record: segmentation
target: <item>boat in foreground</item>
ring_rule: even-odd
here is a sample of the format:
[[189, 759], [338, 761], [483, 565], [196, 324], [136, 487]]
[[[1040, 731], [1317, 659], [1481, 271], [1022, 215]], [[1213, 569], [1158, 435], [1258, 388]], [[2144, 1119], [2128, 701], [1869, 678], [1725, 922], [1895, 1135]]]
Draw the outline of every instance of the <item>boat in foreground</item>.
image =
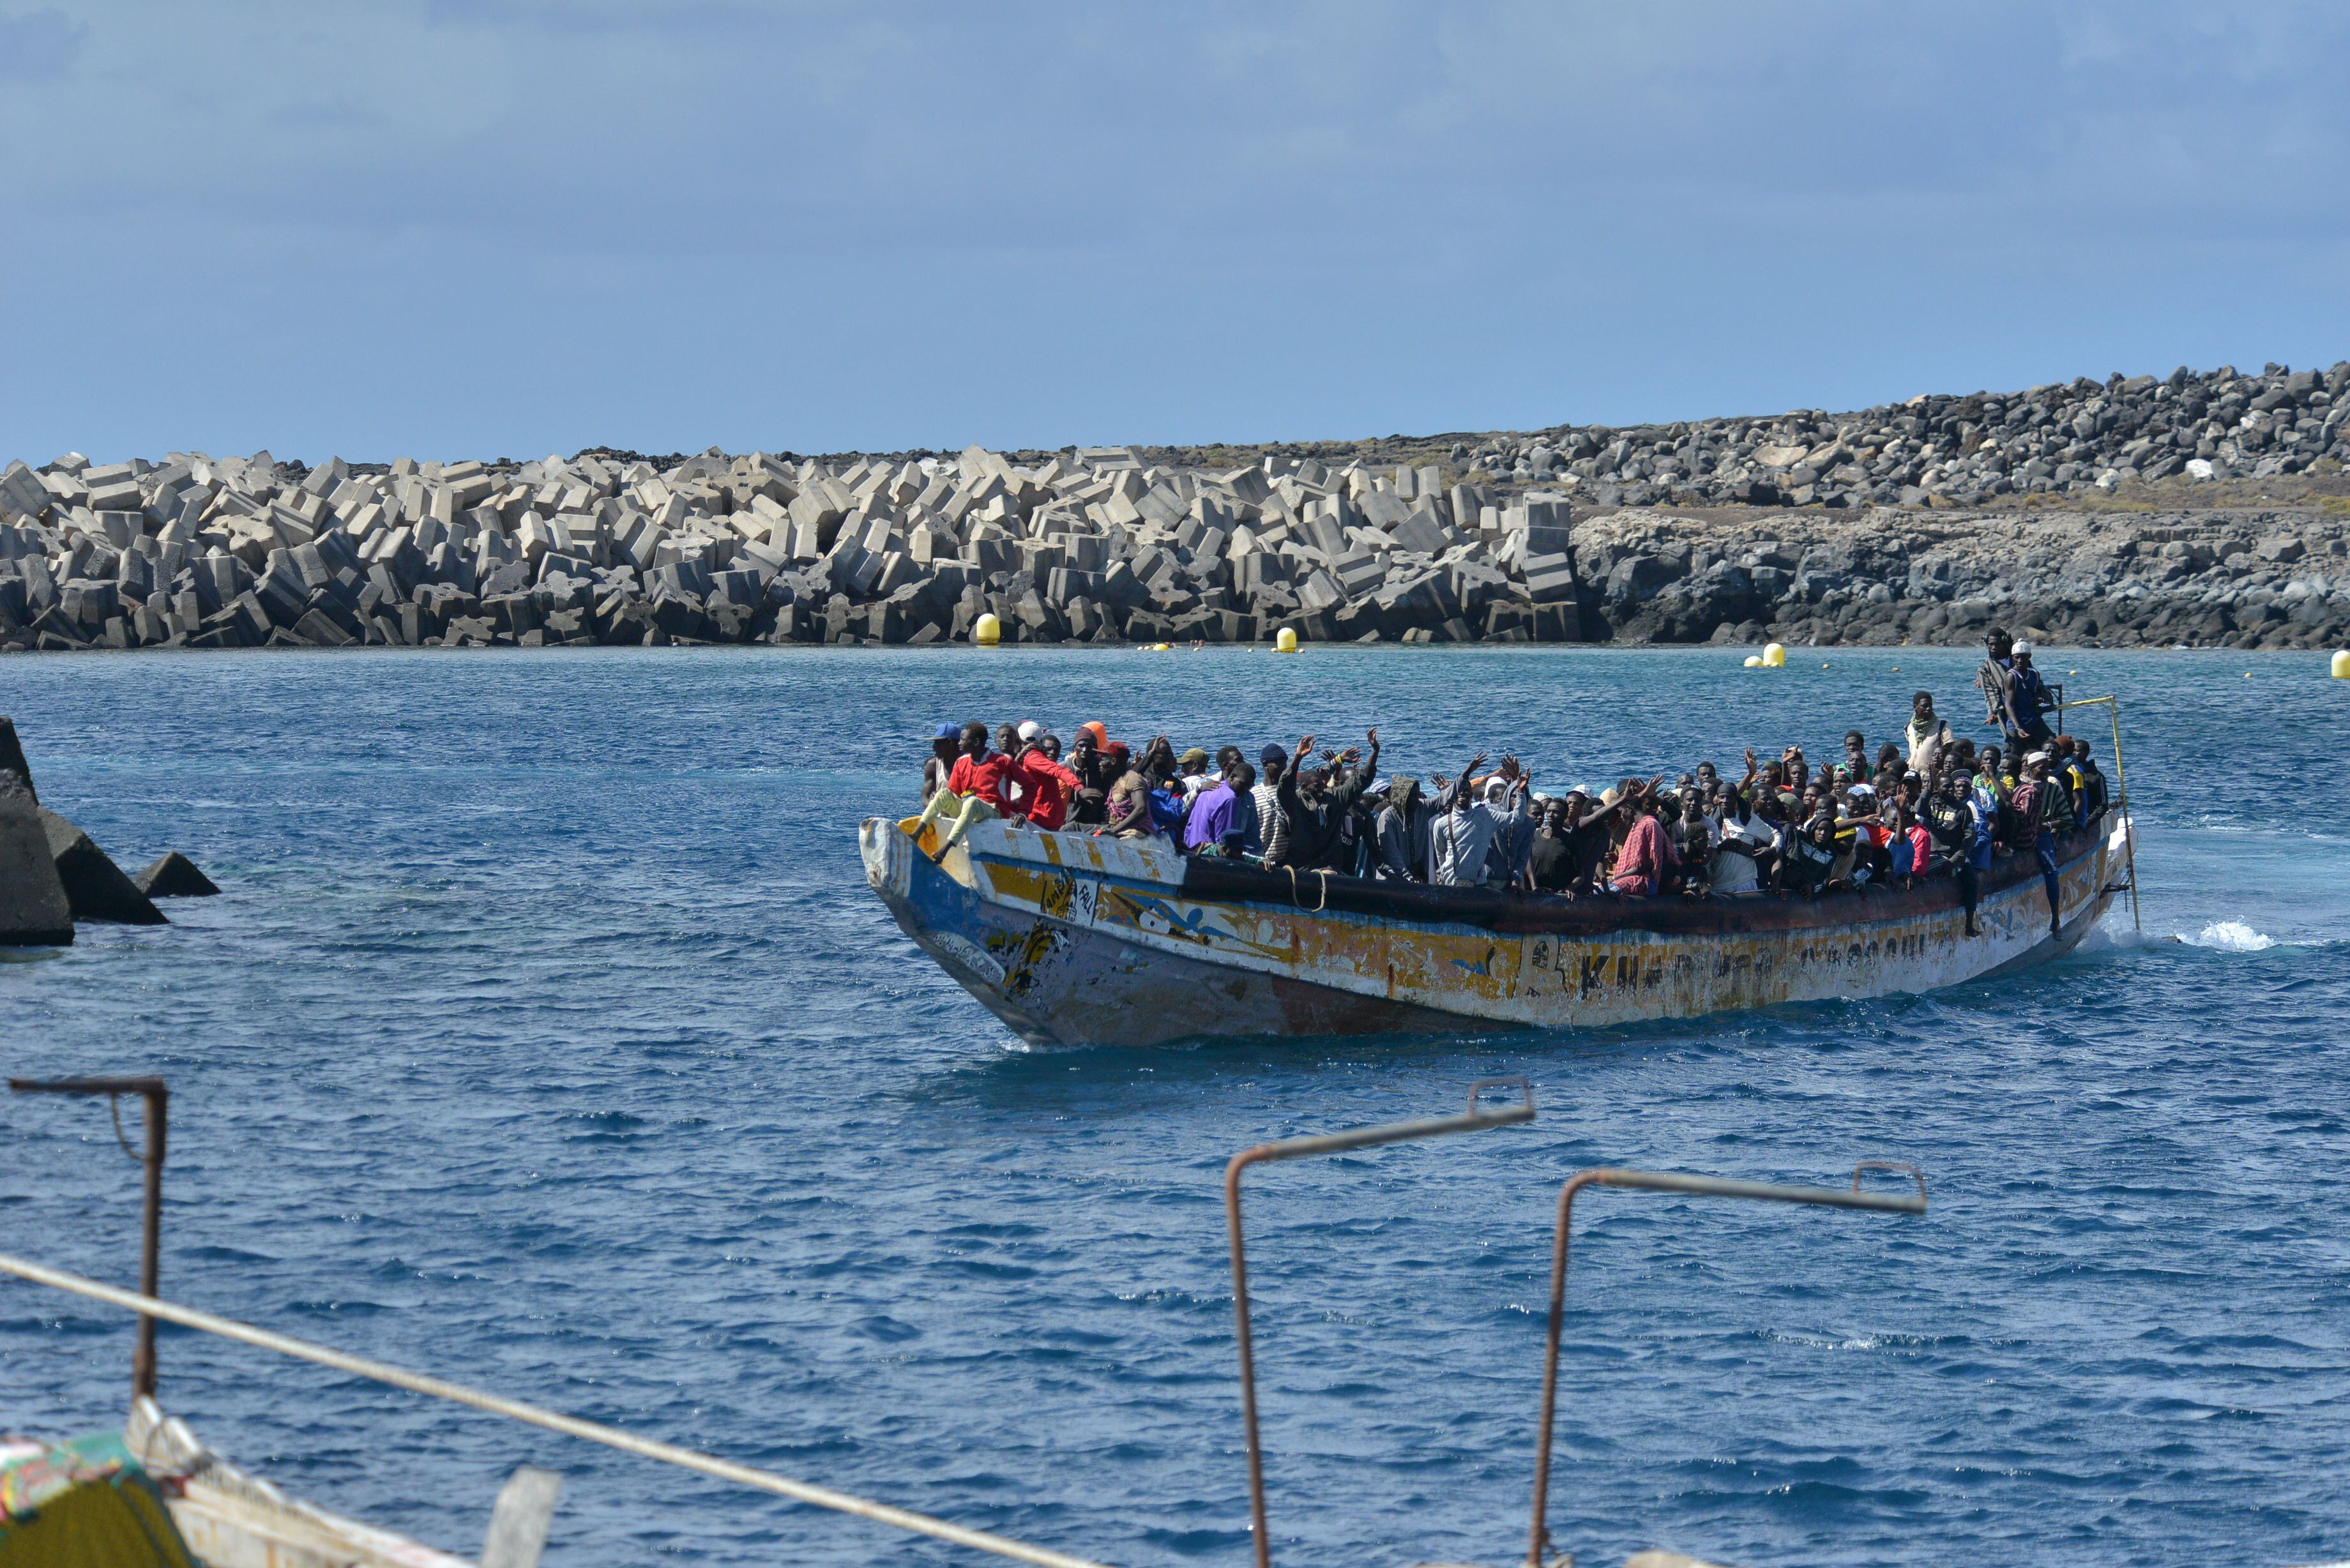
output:
[[2126, 886], [2132, 836], [2124, 813], [2059, 840], [2060, 919], [2054, 932], [2039, 868], [2022, 856], [1997, 863], [1981, 877], [1978, 936], [1968, 937], [1957, 887], [1949, 879], [1806, 898], [1747, 895], [1709, 899], [1553, 897], [1385, 882], [1182, 855], [1161, 840], [1120, 840], [984, 821], [934, 865], [941, 828], [875, 816], [860, 825], [860, 846], [868, 881], [914, 942], [1025, 1041], [1037, 1045], [1145, 1044], [1206, 1037], [1487, 1031], [1510, 1027], [1572, 1028], [1701, 1016], [1794, 1002], [1919, 992], [2038, 963], [2074, 949]]

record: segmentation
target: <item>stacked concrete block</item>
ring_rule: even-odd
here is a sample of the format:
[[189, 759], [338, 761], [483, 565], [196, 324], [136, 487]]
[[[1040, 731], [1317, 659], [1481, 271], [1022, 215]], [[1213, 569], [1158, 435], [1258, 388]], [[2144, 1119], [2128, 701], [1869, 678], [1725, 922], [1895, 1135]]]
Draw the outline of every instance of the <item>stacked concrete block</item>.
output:
[[[5, 649], [955, 640], [993, 612], [1014, 641], [1269, 638], [1285, 625], [1309, 637], [1689, 639], [1791, 629], [1833, 639], [1970, 628], [1977, 602], [2024, 607], [2082, 635], [2293, 646], [2343, 635], [2342, 523], [2324, 512], [2201, 516], [2116, 542], [2093, 518], [2033, 514], [2050, 544], [2022, 553], [1992, 498], [2241, 482], [2328, 485], [2343, 462], [2348, 363], [2326, 371], [2187, 374], [1913, 401], [1866, 412], [1458, 439], [1433, 462], [1420, 441], [1201, 458], [1120, 448], [829, 458], [711, 452], [655, 462], [602, 450], [527, 462], [298, 463], [188, 452], [102, 465], [78, 455], [0, 468], [0, 646]], [[2168, 622], [2137, 607], [2192, 598], [2199, 607]], [[1931, 538], [1906, 521], [1933, 512]]]

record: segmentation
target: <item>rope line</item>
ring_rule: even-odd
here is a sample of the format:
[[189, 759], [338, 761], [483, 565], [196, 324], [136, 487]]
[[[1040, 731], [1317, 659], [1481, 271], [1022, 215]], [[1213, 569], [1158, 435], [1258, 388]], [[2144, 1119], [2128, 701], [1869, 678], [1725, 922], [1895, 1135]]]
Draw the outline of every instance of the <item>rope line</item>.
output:
[[109, 1094], [109, 1109], [113, 1123], [113, 1129], [119, 1144], [134, 1163], [143, 1163], [143, 1159], [138, 1151], [132, 1149], [129, 1144], [120, 1119], [120, 1094]]

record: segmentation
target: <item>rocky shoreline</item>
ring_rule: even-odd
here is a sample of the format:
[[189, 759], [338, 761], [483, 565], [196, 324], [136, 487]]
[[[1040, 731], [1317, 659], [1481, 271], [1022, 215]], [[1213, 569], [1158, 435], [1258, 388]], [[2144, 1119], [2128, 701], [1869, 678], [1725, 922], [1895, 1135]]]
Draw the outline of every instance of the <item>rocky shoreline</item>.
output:
[[1249, 447], [648, 457], [606, 449], [528, 462], [303, 463], [190, 453], [103, 466], [76, 455], [0, 472], [0, 650], [962, 641], [990, 613], [1009, 642], [1265, 641], [1288, 627], [1308, 640], [1970, 643], [1993, 620], [2042, 640], [2095, 646], [2330, 647], [2350, 643], [2350, 361], [2320, 372], [2282, 367], [2064, 383], [2011, 394], [1930, 397], [1838, 416], [1817, 411], [1655, 426]]

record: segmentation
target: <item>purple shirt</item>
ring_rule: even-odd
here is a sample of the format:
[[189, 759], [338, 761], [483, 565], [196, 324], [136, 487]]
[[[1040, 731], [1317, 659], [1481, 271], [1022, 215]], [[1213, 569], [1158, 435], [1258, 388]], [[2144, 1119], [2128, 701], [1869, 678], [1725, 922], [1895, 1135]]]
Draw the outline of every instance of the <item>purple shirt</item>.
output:
[[1229, 784], [1219, 780], [1215, 784], [1202, 788], [1194, 798], [1184, 828], [1182, 843], [1186, 850], [1216, 847], [1232, 827], [1235, 806], [1235, 794]]

